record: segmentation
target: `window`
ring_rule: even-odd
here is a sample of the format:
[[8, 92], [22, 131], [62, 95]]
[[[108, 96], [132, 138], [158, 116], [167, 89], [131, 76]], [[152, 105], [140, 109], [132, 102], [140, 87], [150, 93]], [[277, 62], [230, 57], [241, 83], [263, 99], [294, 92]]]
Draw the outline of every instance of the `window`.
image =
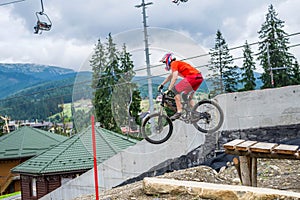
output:
[[31, 195], [32, 197], [36, 197], [37, 195], [36, 179], [37, 178], [32, 178], [31, 183]]

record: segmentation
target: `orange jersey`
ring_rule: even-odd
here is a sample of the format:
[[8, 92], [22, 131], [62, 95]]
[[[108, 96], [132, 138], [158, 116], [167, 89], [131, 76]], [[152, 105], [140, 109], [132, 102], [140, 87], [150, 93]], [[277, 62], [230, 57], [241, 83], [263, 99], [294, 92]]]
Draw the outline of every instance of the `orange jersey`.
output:
[[178, 75], [182, 77], [186, 77], [186, 76], [198, 74], [200, 73], [197, 69], [193, 67], [189, 64], [185, 62], [181, 61], [173, 61], [172, 60], [171, 65], [172, 72], [177, 71], [178, 71]]

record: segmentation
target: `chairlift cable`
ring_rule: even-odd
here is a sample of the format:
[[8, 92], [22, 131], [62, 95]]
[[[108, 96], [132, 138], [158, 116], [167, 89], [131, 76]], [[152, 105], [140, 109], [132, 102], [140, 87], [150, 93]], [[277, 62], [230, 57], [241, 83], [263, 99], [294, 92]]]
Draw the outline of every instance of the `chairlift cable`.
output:
[[11, 4], [18, 3], [26, 0], [16, 0], [14, 1], [13, 1], [5, 3], [1, 3], [0, 6], [8, 5]]
[[44, 11], [43, 0], [41, 0], [41, 6], [42, 10], [41, 13], [45, 12]]

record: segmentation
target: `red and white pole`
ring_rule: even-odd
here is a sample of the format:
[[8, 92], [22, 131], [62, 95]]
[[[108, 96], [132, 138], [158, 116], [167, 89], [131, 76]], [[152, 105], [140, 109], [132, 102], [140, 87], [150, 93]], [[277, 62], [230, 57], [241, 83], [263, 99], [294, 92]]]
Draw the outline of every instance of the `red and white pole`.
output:
[[94, 168], [94, 174], [95, 188], [95, 192], [96, 200], [99, 200], [99, 193], [98, 186], [99, 188], [98, 181], [98, 173], [97, 162], [96, 145], [95, 128], [95, 124], [94, 115], [91, 116], [92, 132], [92, 138], [93, 152]]

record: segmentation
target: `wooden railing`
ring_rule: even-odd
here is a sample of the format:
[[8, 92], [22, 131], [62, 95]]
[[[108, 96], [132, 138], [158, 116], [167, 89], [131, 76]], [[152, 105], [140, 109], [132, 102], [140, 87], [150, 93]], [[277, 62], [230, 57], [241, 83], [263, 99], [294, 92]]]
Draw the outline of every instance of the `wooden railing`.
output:
[[237, 139], [223, 145], [226, 153], [235, 155], [239, 156], [239, 160], [235, 159], [234, 162], [239, 174], [242, 184], [248, 186], [257, 186], [257, 158], [282, 159], [294, 159], [300, 160], [300, 153], [299, 146], [295, 145], [291, 145], [272, 143], [253, 141], [249, 141]]

